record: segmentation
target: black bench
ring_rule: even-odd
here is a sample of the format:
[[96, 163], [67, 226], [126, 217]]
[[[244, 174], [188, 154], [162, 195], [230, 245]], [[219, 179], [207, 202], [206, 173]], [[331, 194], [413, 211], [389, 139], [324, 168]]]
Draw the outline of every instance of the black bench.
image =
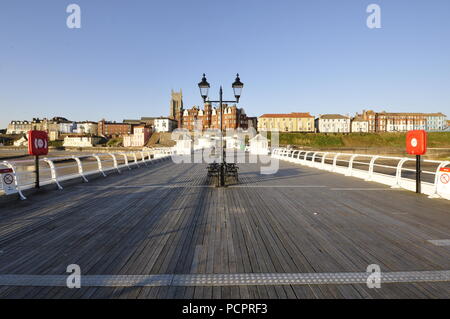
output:
[[239, 167], [237, 167], [235, 163], [226, 163], [225, 166], [225, 176], [228, 177], [232, 177], [234, 178], [236, 183], [239, 181], [238, 178], [238, 171]]

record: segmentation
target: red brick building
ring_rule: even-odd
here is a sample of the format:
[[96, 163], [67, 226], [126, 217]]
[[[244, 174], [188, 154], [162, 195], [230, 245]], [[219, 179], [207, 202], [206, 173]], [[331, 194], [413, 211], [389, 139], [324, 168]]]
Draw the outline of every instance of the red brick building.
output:
[[98, 124], [98, 135], [101, 136], [114, 136], [112, 135], [120, 136], [128, 134], [131, 134], [133, 129], [133, 125], [132, 124], [122, 123], [109, 122], [104, 120], [99, 121]]
[[375, 112], [371, 110], [367, 111], [363, 110], [362, 119], [368, 121], [368, 132], [402, 132], [412, 130], [423, 130], [427, 129], [427, 118], [434, 114], [422, 113], [389, 113], [384, 111], [382, 112]]
[[[184, 128], [191, 131], [197, 128], [201, 130], [210, 129], [220, 129], [220, 107], [213, 107], [210, 103], [206, 102], [203, 110], [196, 106], [192, 107], [191, 109], [181, 110], [180, 113], [178, 127]], [[235, 129], [239, 128], [246, 129], [248, 128], [248, 119], [245, 113], [244, 109], [236, 107], [236, 105], [230, 106], [223, 104], [223, 118], [222, 127], [224, 130], [229, 129]]]

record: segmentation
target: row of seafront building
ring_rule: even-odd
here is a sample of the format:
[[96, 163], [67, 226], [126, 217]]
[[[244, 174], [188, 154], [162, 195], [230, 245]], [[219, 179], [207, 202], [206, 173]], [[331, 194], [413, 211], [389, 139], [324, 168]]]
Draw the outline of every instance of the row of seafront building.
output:
[[134, 146], [139, 147], [145, 145], [149, 139], [153, 131], [159, 131], [159, 127], [163, 131], [168, 131], [172, 129], [169, 124], [165, 130], [164, 128], [169, 120], [166, 118], [143, 117], [139, 120], [125, 120], [120, 123], [103, 120], [97, 122], [89, 121], [78, 122], [74, 121], [70, 121], [62, 117], [55, 117], [51, 119], [44, 118], [44, 119], [35, 118], [30, 121], [26, 120], [20, 121], [11, 121], [6, 131], [6, 135], [22, 135], [23, 137], [14, 143], [17, 147], [26, 144], [26, 135], [29, 130], [39, 130], [48, 132], [50, 142], [51, 141], [63, 140], [63, 146], [72, 147], [88, 147], [99, 143], [104, 138], [123, 137], [123, 146]]
[[182, 91], [177, 92], [172, 90], [168, 117], [142, 117], [138, 119], [127, 119], [119, 123], [103, 120], [97, 122], [89, 121], [77, 122], [68, 120], [62, 117], [55, 117], [51, 119], [40, 119], [36, 118], [31, 121], [11, 121], [5, 134], [16, 135], [23, 135], [22, 139], [17, 142], [18, 146], [26, 143], [26, 133], [31, 130], [40, 130], [48, 132], [50, 141], [64, 140], [64, 146], [75, 147], [86, 147], [101, 143], [108, 139], [118, 137], [122, 138], [122, 145], [126, 147], [141, 147], [147, 145], [153, 133], [166, 132], [171, 132], [176, 128], [182, 128], [191, 131], [195, 129], [203, 131], [209, 129], [219, 129], [221, 121], [223, 129], [241, 129], [246, 130], [252, 127], [259, 131], [304, 132], [342, 133], [359, 132], [402, 132], [417, 129], [421, 129], [429, 131], [444, 131], [449, 129], [449, 125], [445, 115], [441, 113], [396, 113], [365, 111], [352, 117], [338, 114], [326, 114], [320, 115], [316, 118], [309, 113], [265, 114], [258, 118], [247, 116], [244, 109], [236, 106], [224, 104], [221, 112], [220, 107], [215, 107], [207, 100], [203, 108], [196, 106], [185, 109], [184, 107]]
[[[88, 121], [80, 122], [73, 122], [61, 117], [56, 117], [52, 119], [34, 119], [30, 121], [13, 121], [8, 125], [7, 134], [20, 134], [24, 135], [30, 130], [41, 130], [49, 132], [50, 141], [63, 140], [66, 147], [88, 147], [99, 143], [103, 138], [122, 137], [124, 147], [140, 147], [146, 145], [154, 132], [170, 132], [179, 127], [187, 129], [191, 131], [196, 128], [201, 130], [219, 128], [220, 113], [207, 102], [204, 110], [194, 106], [190, 109], [178, 109], [179, 116], [171, 117], [143, 117], [138, 120], [125, 120], [121, 123], [111, 122], [104, 120], [97, 122]], [[323, 114], [316, 118], [309, 113], [265, 114], [257, 118], [247, 117], [243, 109], [239, 109], [235, 106], [225, 106], [223, 111], [224, 129], [238, 128], [245, 129], [254, 127], [261, 131], [301, 132], [312, 133], [316, 132], [329, 133], [345, 133], [356, 132], [360, 133], [395, 132], [403, 132], [416, 129], [421, 129], [429, 131], [444, 131], [449, 130], [449, 124], [444, 113], [396, 113], [365, 111], [353, 117], [336, 114]], [[26, 136], [17, 141], [17, 146], [26, 143]]]
[[239, 128], [246, 129], [250, 127], [256, 128], [257, 118], [247, 116], [243, 108], [239, 108], [235, 105], [223, 104], [222, 115], [219, 107], [213, 107], [210, 102], [206, 102], [203, 109], [197, 106], [187, 109], [183, 108], [183, 100], [182, 91], [177, 92], [172, 90], [168, 117], [142, 117], [138, 119], [126, 119], [119, 123], [103, 120], [96, 122], [89, 121], [79, 122], [70, 121], [62, 117], [55, 117], [51, 119], [40, 119], [36, 118], [31, 121], [12, 121], [8, 126], [6, 133], [12, 135], [23, 135], [22, 139], [17, 142], [17, 147], [26, 143], [26, 133], [31, 130], [40, 130], [48, 132], [50, 141], [64, 140], [64, 146], [75, 147], [88, 147], [98, 143], [104, 138], [122, 137], [124, 147], [140, 147], [146, 145], [153, 133], [171, 132], [176, 128], [182, 128], [191, 131], [195, 129], [203, 130], [210, 129], [218, 129], [220, 125], [220, 119], [223, 119], [223, 129], [234, 129]]
[[357, 132], [361, 133], [396, 132], [405, 132], [411, 130], [444, 131], [449, 130], [449, 124], [446, 115], [442, 113], [395, 113], [368, 111], [364, 110], [361, 114], [357, 114], [353, 117], [337, 114], [326, 114], [320, 115], [316, 118], [309, 113], [300, 113], [296, 112], [285, 114], [264, 114], [258, 118], [258, 131], [265, 131], [278, 130], [282, 132], [311, 132], [334, 133], [344, 133]]

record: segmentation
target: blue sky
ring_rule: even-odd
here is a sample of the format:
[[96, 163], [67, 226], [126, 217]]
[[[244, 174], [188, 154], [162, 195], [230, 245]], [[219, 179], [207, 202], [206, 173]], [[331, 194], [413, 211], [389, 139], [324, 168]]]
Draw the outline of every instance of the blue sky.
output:
[[[231, 84], [237, 71], [245, 85], [240, 104], [249, 115], [257, 116], [269, 112], [352, 113], [370, 108], [389, 111], [450, 112], [450, 0], [294, 0], [290, 1], [230, 0], [166, 0], [162, 1], [140, 0], [35, 0], [1, 0], [0, 5], [0, 127], [5, 127], [10, 120], [43, 117], [64, 116], [73, 120], [99, 120], [103, 118], [120, 121], [126, 118], [167, 115], [171, 89], [183, 88], [185, 108], [202, 102], [196, 85], [205, 71], [212, 86], [211, 97], [216, 99], [220, 83], [224, 86], [226, 97], [232, 97]], [[68, 29], [66, 25], [66, 6], [77, 3], [82, 9], [82, 29]], [[366, 7], [372, 3], [380, 4], [382, 12], [382, 29], [368, 29]]]

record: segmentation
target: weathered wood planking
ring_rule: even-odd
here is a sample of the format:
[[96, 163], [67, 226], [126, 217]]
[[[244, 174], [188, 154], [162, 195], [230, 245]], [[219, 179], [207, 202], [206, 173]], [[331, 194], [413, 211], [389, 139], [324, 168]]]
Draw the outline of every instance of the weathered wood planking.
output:
[[[274, 175], [260, 175], [258, 164], [239, 164], [241, 184], [222, 189], [207, 186], [206, 165], [164, 162], [91, 182], [31, 196], [27, 201], [2, 204], [0, 218], [0, 274], [64, 274], [67, 266], [73, 263], [80, 264], [83, 274], [172, 274], [207, 273], [364, 272], [369, 264], [378, 263], [384, 271], [450, 270], [449, 248], [432, 245], [426, 240], [450, 238], [450, 205], [447, 201], [430, 199], [405, 191], [391, 190], [386, 186], [280, 161], [280, 170]], [[382, 289], [369, 289], [364, 285], [245, 286], [209, 287], [85, 287], [80, 290], [56, 287], [0, 287], [0, 297], [5, 298], [310, 298], [419, 298], [448, 297], [448, 283], [413, 283], [407, 284], [385, 284]]]

